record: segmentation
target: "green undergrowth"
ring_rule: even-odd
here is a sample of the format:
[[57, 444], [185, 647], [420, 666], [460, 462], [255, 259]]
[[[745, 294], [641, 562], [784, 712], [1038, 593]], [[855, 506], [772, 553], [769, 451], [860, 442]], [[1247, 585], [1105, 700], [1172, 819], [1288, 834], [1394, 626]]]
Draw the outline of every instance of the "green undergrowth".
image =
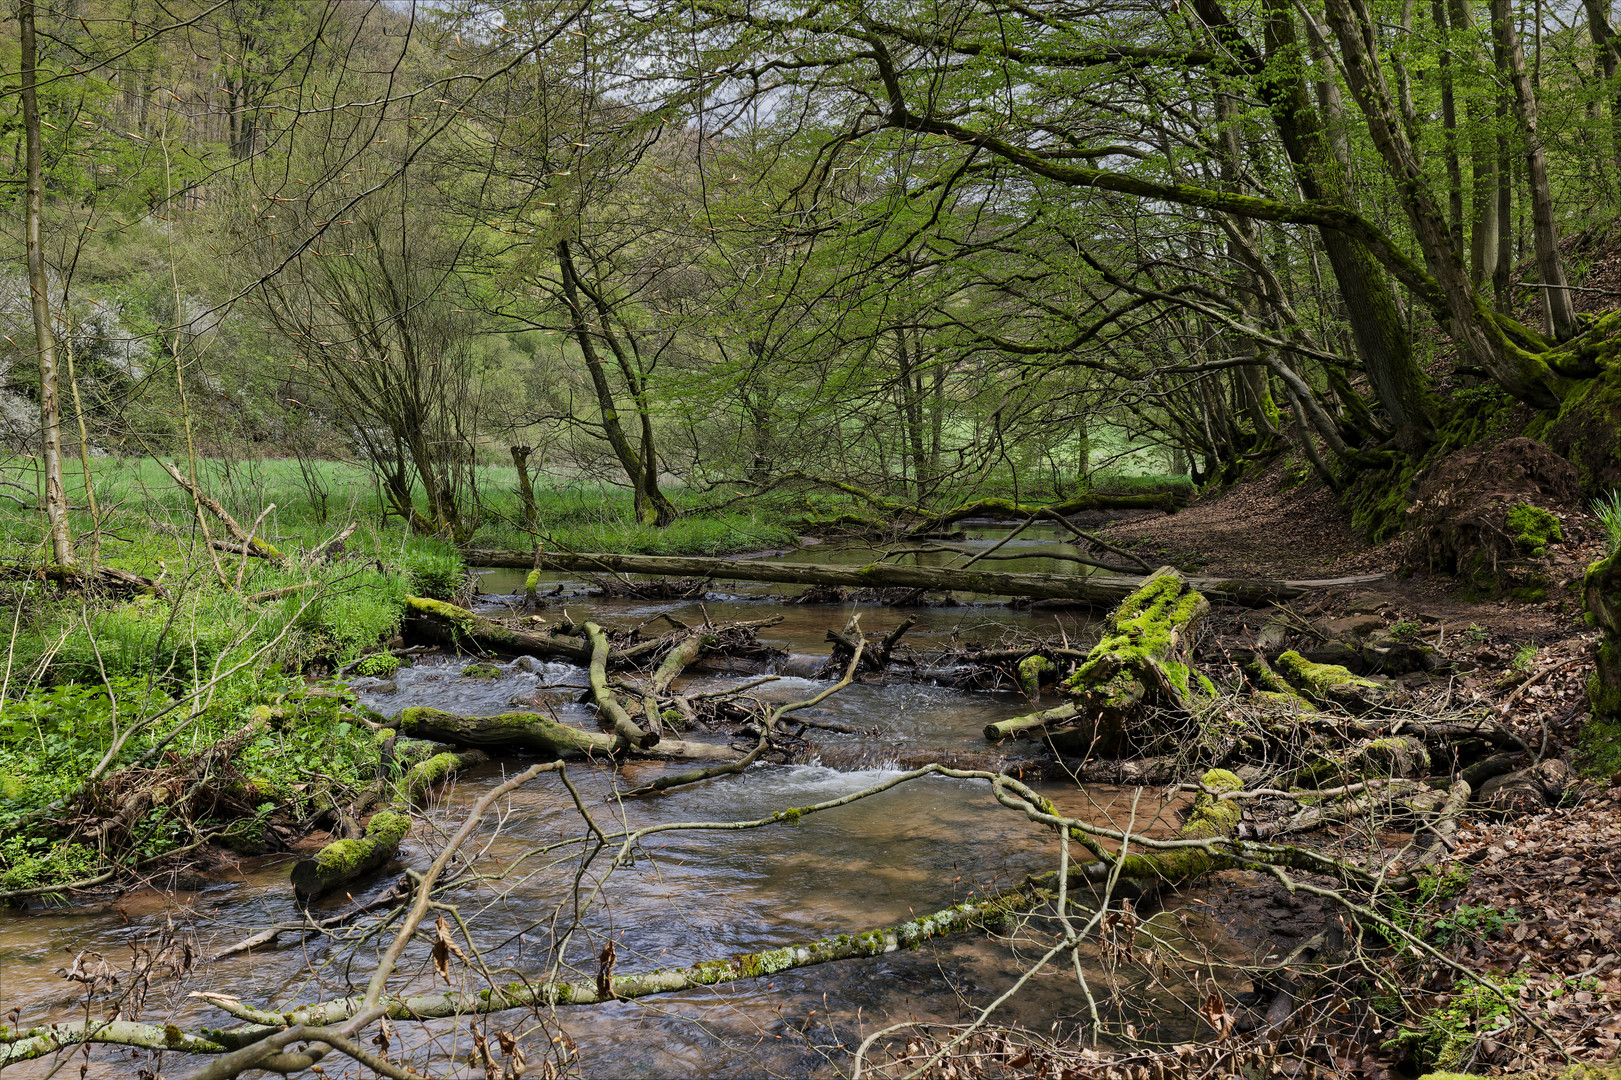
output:
[[[77, 684], [34, 687], [0, 706], [0, 893], [63, 884], [151, 859], [206, 837], [243, 850], [262, 849], [265, 825], [272, 816], [292, 820], [329, 805], [337, 793], [358, 787], [376, 773], [379, 751], [373, 734], [352, 715], [353, 696], [340, 688], [315, 685], [262, 668], [243, 671], [203, 691], [177, 692], [157, 676], [111, 678], [101, 685]], [[252, 725], [253, 735], [228, 763], [217, 764], [200, 787], [194, 781], [179, 793], [159, 794], [138, 817], [102, 837], [98, 848], [84, 846], [69, 821], [85, 812], [101, 818], [142, 784], [159, 789], [166, 775], [183, 775], [196, 756]], [[96, 783], [88, 777], [123, 734], [129, 735]]]
[[1621, 719], [1613, 716], [1603, 717], [1593, 716], [1581, 727], [1578, 738], [1577, 765], [1584, 772], [1599, 778], [1607, 779], [1621, 773]]

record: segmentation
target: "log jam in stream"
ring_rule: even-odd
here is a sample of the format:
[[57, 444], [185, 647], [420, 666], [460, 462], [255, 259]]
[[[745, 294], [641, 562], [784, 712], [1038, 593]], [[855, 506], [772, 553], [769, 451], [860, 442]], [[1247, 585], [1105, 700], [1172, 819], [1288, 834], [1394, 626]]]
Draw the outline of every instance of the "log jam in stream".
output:
[[[744, 833], [677, 833], [644, 845], [645, 857], [613, 876], [607, 903], [591, 910], [582, 929], [593, 957], [612, 939], [622, 973], [670, 968], [832, 934], [863, 932], [1008, 887], [1057, 865], [1052, 836], [996, 806], [983, 784], [931, 778], [805, 821]], [[832, 1063], [815, 1046], [852, 1045], [877, 1017], [905, 1014], [956, 1021], [961, 1003], [941, 972], [963, 984], [993, 985], [1012, 962], [1003, 944], [969, 933], [901, 952], [657, 999], [654, 1011], [615, 1005], [570, 1011], [562, 1023], [592, 1075], [832, 1075]], [[840, 797], [897, 775], [894, 761], [931, 748], [982, 756], [984, 724], [1022, 712], [1022, 695], [913, 684], [856, 684], [830, 699], [812, 717], [858, 733], [809, 728], [840, 764], [769, 765], [647, 800], [610, 804], [610, 794], [683, 769], [654, 759], [628, 760], [617, 768], [572, 766], [569, 777], [604, 828], [681, 820], [745, 818]], [[103, 911], [46, 910], [6, 921], [7, 999], [34, 1019], [73, 988], [50, 971], [84, 950], [114, 958], [177, 914], [203, 957], [266, 925], [299, 926], [305, 919], [287, 882], [288, 857], [249, 858], [232, 880], [175, 896], [176, 909], [156, 893], [138, 893]], [[364, 703], [391, 719], [407, 708], [437, 709], [464, 717], [534, 710], [583, 731], [598, 732], [585, 667], [562, 658], [492, 658], [497, 678], [466, 677], [467, 658], [428, 656], [384, 679], [354, 679]], [[545, 970], [550, 913], [569, 897], [571, 855], [567, 850], [522, 867], [473, 933], [488, 962], [519, 971]], [[521, 763], [500, 757], [464, 776], [403, 842], [398, 861], [309, 905], [309, 918], [328, 918], [352, 906], [393, 888], [403, 866], [423, 867], [471, 802]], [[253, 1002], [298, 998], [310, 963], [348, 953], [334, 940], [294, 932], [267, 946], [204, 967], [206, 989]], [[578, 836], [581, 821], [560, 779], [544, 775], [510, 797], [511, 811], [481, 866]], [[973, 607], [916, 612], [918, 642], [1055, 626], [1054, 617]], [[760, 631], [761, 639], [808, 663], [827, 658], [826, 630], [836, 621], [825, 608], [785, 608], [783, 623]], [[1032, 782], [1070, 812], [1126, 823], [1133, 797], [1129, 792]], [[1061, 978], [1037, 984], [1009, 1016], [1030, 1021], [1074, 1008]], [[650, 605], [689, 623], [763, 615], [757, 604], [666, 602]], [[201, 1002], [176, 995], [146, 1013], [188, 1027], [230, 1021]], [[617, 629], [645, 621], [649, 604], [600, 600], [578, 611]], [[749, 691], [766, 703], [806, 698], [829, 682], [788, 675]], [[690, 697], [748, 683], [759, 676], [702, 670], [676, 683]], [[455, 1024], [395, 1025], [395, 1039], [443, 1038]], [[45, 1076], [50, 1058], [10, 1066], [6, 1076]], [[863, 630], [882, 635], [902, 618], [873, 612]], [[363, 985], [372, 953], [356, 953], [348, 977]], [[430, 975], [429, 937], [406, 953]], [[1070, 633], [1085, 634], [1085, 618], [1064, 615]], [[1179, 822], [1166, 813], [1153, 831], [1168, 835]], [[446, 899], [468, 901], [489, 891], [467, 889]], [[1037, 757], [1028, 743], [1011, 754]]]
[[[1137, 608], [1098, 623], [1084, 612], [1028, 612], [975, 604], [896, 611], [848, 605], [764, 606], [746, 595], [702, 600], [564, 599], [512, 637], [480, 636], [477, 619], [458, 622], [464, 645], [490, 651], [479, 664], [443, 651], [420, 656], [388, 677], [350, 680], [373, 719], [408, 736], [476, 745], [492, 755], [429, 803], [393, 861], [320, 897], [287, 888], [287, 857], [246, 859], [230, 880], [176, 898], [140, 893], [102, 911], [42, 911], [10, 923], [5, 950], [25, 966], [7, 991], [29, 1017], [74, 1017], [49, 962], [66, 951], [110, 958], [175, 921], [196, 956], [211, 956], [253, 935], [259, 945], [204, 966], [143, 1006], [186, 1031], [234, 1023], [216, 1005], [238, 999], [248, 1011], [266, 1002], [329, 1001], [364, 989], [375, 954], [347, 943], [344, 911], [410, 895], [402, 870], [422, 871], [477, 800], [525, 765], [525, 754], [561, 755], [556, 745], [491, 736], [527, 715], [580, 735], [565, 764], [515, 790], [480, 835], [473, 870], [439, 899], [480, 917], [417, 935], [400, 960], [417, 991], [475, 992], [489, 984], [467, 955], [501, 973], [597, 987], [592, 999], [612, 998], [614, 978], [725, 961], [748, 978], [650, 999], [653, 1008], [609, 1003], [545, 1016], [590, 1075], [835, 1075], [859, 1039], [894, 1017], [955, 1024], [965, 1018], [963, 996], [1001, 989], [1021, 970], [1006, 942], [982, 932], [922, 939], [921, 947], [812, 967], [778, 966], [783, 947], [868, 933], [1004, 893], [1059, 866], [1059, 839], [1037, 819], [1056, 814], [1150, 841], [1176, 836], [1194, 795], [1053, 780], [1094, 774], [1092, 761], [1052, 757], [1053, 739], [1008, 738], [987, 749], [986, 732], [1015, 731], [1050, 677], [1070, 677], [1099, 639], [1139, 642]], [[1194, 988], [1104, 966], [1105, 957], [1088, 945], [1080, 957], [1089, 978], [1123, 993], [1139, 1034], [1174, 1041], [1194, 1034], [1176, 999]], [[1031, 980], [999, 1020], [1039, 1028], [1087, 1009], [1073, 978], [1054, 971]], [[1219, 853], [1134, 853], [1122, 864], [1137, 883], [1116, 895], [1135, 896], [1226, 861]], [[1211, 771], [1193, 837], [1220, 843], [1234, 831], [1244, 779]], [[574, 898], [600, 880], [601, 863], [580, 879], [581, 853], [626, 830], [653, 829], [605, 884], [598, 900], [573, 922]], [[465, 1021], [396, 1023], [391, 1037], [443, 1066], [468, 1053]], [[752, 767], [637, 799], [622, 798], [690, 768], [665, 756], [697, 744]], [[1163, 942], [1237, 961], [1242, 946], [1224, 941], [1208, 921], [1184, 908], [1157, 928]], [[1001, 690], [942, 685], [926, 664], [896, 676], [907, 655], [970, 657], [961, 666], [1011, 670]], [[1077, 835], [1066, 857], [1079, 894], [1107, 878], [1108, 845]], [[759, 643], [741, 669], [721, 645], [727, 627], [748, 624]], [[1139, 669], [1141, 680], [1188, 661], [1185, 641], [1176, 636]], [[802, 713], [782, 709], [825, 693], [840, 666], [862, 677]], [[898, 783], [930, 760], [980, 777], [932, 776]], [[674, 822], [755, 822], [752, 826], [659, 833]], [[50, 1057], [13, 1064], [17, 1076], [47, 1075]], [[511, 621], [517, 598], [488, 605], [484, 615]], [[1039, 639], [1054, 662], [1020, 669]], [[1193, 707], [1185, 701], [1138, 695], [1131, 705]], [[899, 785], [839, 807], [811, 811], [892, 782]], [[1279, 865], [1297, 867], [1306, 856], [1277, 844]], [[497, 1014], [492, 1034], [525, 1022], [520, 1015]], [[579, 642], [527, 655], [523, 642]], [[1165, 608], [1183, 610], [1179, 583], [1165, 593]], [[869, 646], [884, 658], [874, 671], [860, 662]], [[674, 728], [656, 741], [636, 737], [658, 725]], [[1326, 755], [1317, 786], [1330, 782], [1334, 761]], [[264, 941], [264, 927], [283, 927], [276, 944]], [[183, 997], [200, 984], [219, 998]], [[749, 759], [769, 742], [780, 753]]]

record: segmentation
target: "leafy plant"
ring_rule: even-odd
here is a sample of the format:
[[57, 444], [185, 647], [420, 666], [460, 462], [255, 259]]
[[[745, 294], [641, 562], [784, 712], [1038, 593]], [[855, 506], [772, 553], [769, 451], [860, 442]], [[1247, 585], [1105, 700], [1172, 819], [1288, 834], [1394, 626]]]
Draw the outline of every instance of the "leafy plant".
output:
[[1621, 488], [1595, 500], [1592, 505], [1593, 512], [1605, 530], [1608, 554], [1614, 556], [1621, 548]]

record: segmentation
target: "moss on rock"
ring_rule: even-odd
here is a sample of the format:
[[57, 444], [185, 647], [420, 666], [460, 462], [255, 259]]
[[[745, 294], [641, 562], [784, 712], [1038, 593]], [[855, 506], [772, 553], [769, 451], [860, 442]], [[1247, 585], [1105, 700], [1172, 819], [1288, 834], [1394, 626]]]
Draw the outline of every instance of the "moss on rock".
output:
[[476, 679], [492, 679], [499, 678], [502, 674], [501, 669], [495, 665], [486, 663], [475, 663], [464, 667], [460, 673], [462, 677]]

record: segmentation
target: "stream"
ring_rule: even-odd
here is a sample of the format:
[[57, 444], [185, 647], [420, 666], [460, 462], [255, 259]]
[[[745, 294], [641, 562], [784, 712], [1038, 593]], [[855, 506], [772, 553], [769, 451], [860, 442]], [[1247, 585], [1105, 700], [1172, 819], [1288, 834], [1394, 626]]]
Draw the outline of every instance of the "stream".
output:
[[[608, 878], [595, 905], [581, 917], [564, 976], [591, 984], [603, 941], [614, 940], [619, 974], [674, 967], [836, 934], [880, 929], [1057, 866], [1057, 838], [994, 802], [986, 784], [928, 776], [830, 812], [750, 831], [675, 832], [650, 837], [640, 857]], [[1017, 978], [1035, 946], [967, 933], [883, 957], [823, 965], [677, 994], [555, 1011], [545, 1022], [519, 1010], [490, 1017], [487, 1027], [569, 1047], [574, 1068], [589, 1077], [838, 1076], [863, 1036], [901, 1019], [962, 1023]], [[849, 794], [895, 775], [894, 756], [910, 749], [984, 749], [983, 726], [1029, 710], [1019, 694], [855, 683], [815, 712], [873, 734], [811, 733], [819, 744], [859, 747], [864, 767], [841, 772], [818, 764], [766, 765], [660, 797], [615, 803], [610, 793], [689, 766], [630, 761], [617, 771], [575, 763], [567, 773], [604, 830], [671, 821], [748, 819]], [[85, 949], [125, 965], [133, 947], [171, 925], [203, 957], [266, 926], [301, 922], [286, 877], [297, 854], [249, 858], [226, 879], [194, 891], [143, 890], [109, 904], [0, 914], [0, 1013], [20, 1008], [24, 1024], [84, 1018], [82, 989], [56, 974]], [[553, 926], [567, 924], [577, 848], [535, 853], [585, 832], [578, 812], [557, 774], [544, 774], [510, 796], [498, 828], [485, 829], [479, 868], [488, 873], [521, 860], [501, 881], [456, 887], [448, 896], [471, 928], [479, 957], [501, 979], [544, 976], [552, 960]], [[363, 990], [380, 946], [288, 935], [275, 947], [196, 967], [187, 978], [154, 985], [140, 1019], [196, 1028], [236, 1022], [184, 992], [201, 988], [259, 1005], [309, 1001]], [[389, 681], [355, 679], [363, 700], [386, 715], [420, 704], [471, 715], [507, 711], [538, 696], [565, 722], [595, 729], [593, 710], [577, 702], [583, 669], [524, 657], [502, 663], [498, 679], [462, 678], [463, 659], [429, 654]], [[855, 605], [782, 605], [768, 599], [793, 588], [718, 582], [705, 603], [560, 597], [547, 610], [629, 627], [668, 614], [689, 622], [784, 616], [759, 639], [790, 653], [784, 672], [809, 672], [829, 655], [824, 631], [842, 626]], [[881, 635], [909, 615], [918, 619], [905, 641], [921, 649], [951, 641], [995, 643], [1004, 632], [1061, 629], [1080, 645], [1096, 640], [1094, 617], [1080, 608], [1034, 613], [971, 601], [958, 606], [897, 610], [863, 605], [862, 630]], [[477, 799], [522, 765], [509, 758], [473, 770], [435, 800], [401, 850], [402, 864], [422, 869]], [[1064, 812], [1164, 836], [1178, 819], [1146, 791], [1039, 784]], [[1142, 1035], [1172, 1039], [1192, 1034], [1182, 986], [1146, 986], [1131, 968], [1115, 973], [1114, 986], [1127, 996], [1108, 1007], [1106, 1019], [1133, 1021]], [[1087, 1005], [1068, 963], [1031, 982], [997, 1016], [1044, 1032], [1085, 1020]], [[436, 1077], [484, 1076], [469, 1058], [467, 1023], [397, 1024], [409, 1061]], [[392, 987], [445, 987], [429, 961], [432, 917], [402, 961]], [[999, 569], [1073, 573], [1085, 568], [1040, 557], [1055, 536], [1031, 530], [1002, 550], [1029, 550], [1030, 558], [993, 564]], [[482, 607], [496, 613], [523, 584], [521, 571], [481, 572]], [[767, 701], [802, 700], [828, 685], [793, 673], [750, 692]], [[89, 1076], [135, 1077], [140, 1064], [126, 1052], [102, 1047], [91, 1055]], [[1161, 931], [1209, 945], [1214, 935], [1206, 919], [1163, 915]], [[819, 546], [792, 553], [794, 560], [867, 561], [870, 552]], [[700, 672], [685, 681], [695, 692], [737, 686], [752, 676]], [[391, 885], [402, 867], [398, 862], [352, 890], [362, 902]], [[475, 991], [488, 984], [467, 964], [450, 960], [455, 987]], [[6, 1077], [46, 1077], [58, 1063], [48, 1059], [7, 1068]], [[1081, 962], [1094, 989], [1111, 981], [1094, 949]], [[317, 918], [341, 911], [351, 903], [341, 892], [314, 905]], [[328, 1058], [328, 1075], [372, 1075], [352, 1062]], [[185, 1076], [202, 1062], [167, 1056], [165, 1075]], [[548, 575], [569, 594], [584, 591], [578, 576]], [[995, 542], [996, 529], [971, 534], [978, 544]]]

